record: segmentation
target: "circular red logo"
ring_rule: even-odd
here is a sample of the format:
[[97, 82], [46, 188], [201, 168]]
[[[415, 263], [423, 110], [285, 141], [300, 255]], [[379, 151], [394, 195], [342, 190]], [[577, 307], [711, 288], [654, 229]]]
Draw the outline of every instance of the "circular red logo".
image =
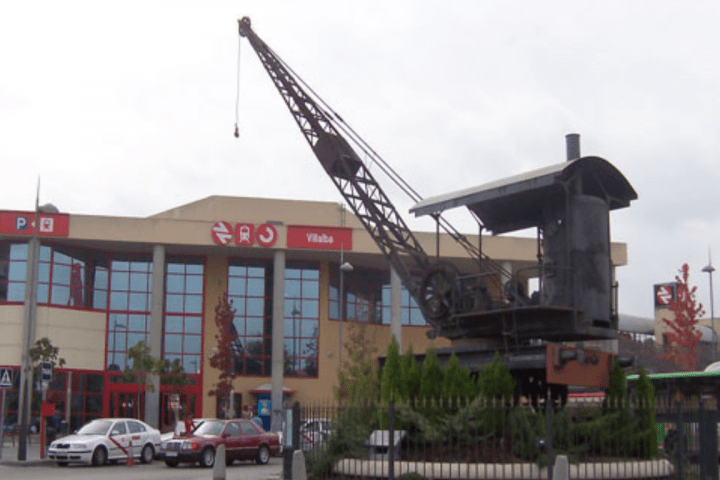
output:
[[266, 247], [271, 247], [276, 243], [278, 235], [276, 229], [273, 225], [265, 223], [261, 225], [257, 228], [256, 237], [257, 241], [261, 246]]

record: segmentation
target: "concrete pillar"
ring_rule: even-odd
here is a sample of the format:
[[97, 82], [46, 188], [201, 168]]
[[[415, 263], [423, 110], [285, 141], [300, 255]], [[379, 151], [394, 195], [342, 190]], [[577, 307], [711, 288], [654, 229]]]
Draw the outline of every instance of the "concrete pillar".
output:
[[[152, 293], [151, 298], [150, 321], [150, 337], [149, 344], [151, 356], [157, 359], [162, 357], [162, 344], [164, 297], [165, 261], [165, 249], [163, 245], [154, 245], [153, 252]], [[145, 422], [154, 427], [159, 429], [160, 391], [160, 383], [158, 375], [148, 375], [148, 384], [153, 386], [147, 386], [145, 396]]]
[[391, 296], [390, 310], [391, 318], [391, 323], [390, 327], [391, 335], [395, 337], [399, 347], [399, 353], [402, 354], [401, 319], [401, 298], [402, 284], [399, 276], [392, 267], [390, 272]]
[[284, 365], [284, 321], [285, 271], [286, 259], [284, 250], [277, 250], [274, 256], [273, 279], [273, 307], [272, 332], [271, 405], [272, 412], [271, 421], [271, 430], [277, 432], [282, 431], [283, 411], [283, 403], [282, 396]]

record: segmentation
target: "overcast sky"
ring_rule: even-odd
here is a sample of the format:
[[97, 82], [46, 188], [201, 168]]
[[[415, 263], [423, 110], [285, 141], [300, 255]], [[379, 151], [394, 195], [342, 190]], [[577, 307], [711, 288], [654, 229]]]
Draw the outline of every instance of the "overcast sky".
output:
[[[246, 40], [239, 42], [237, 19], [249, 15], [255, 31], [424, 197], [446, 193], [564, 161], [566, 133], [581, 133], [582, 154], [602, 156], [623, 172], [640, 196], [629, 208], [611, 213], [612, 241], [627, 242], [629, 263], [618, 270], [621, 313], [649, 317], [653, 315], [652, 285], [672, 280], [683, 262], [688, 262], [699, 299], [710, 313], [709, 277], [702, 272], [710, 249], [720, 265], [719, 173], [720, 143], [720, 2], [696, 0], [361, 1], [112, 1], [0, 1], [0, 160], [4, 174], [0, 195], [0, 209], [32, 210], [37, 180], [41, 176], [41, 203], [51, 202], [67, 213], [143, 217], [212, 195], [339, 201], [343, 200], [319, 165]], [[413, 205], [377, 176], [403, 214]], [[464, 211], [451, 216], [461, 230], [476, 233]], [[232, 137], [236, 113], [239, 117], [240, 139]], [[411, 228], [431, 229], [406, 215]], [[238, 57], [240, 94], [237, 110]]]

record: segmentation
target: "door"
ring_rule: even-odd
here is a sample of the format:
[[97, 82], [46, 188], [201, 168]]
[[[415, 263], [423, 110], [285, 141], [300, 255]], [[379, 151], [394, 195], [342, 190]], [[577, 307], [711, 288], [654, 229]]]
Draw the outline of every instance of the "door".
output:
[[227, 461], [238, 460], [242, 458], [241, 430], [239, 422], [229, 422], [226, 426], [222, 434], [223, 440], [226, 446]]
[[144, 419], [144, 395], [139, 394], [137, 391], [132, 392], [114, 391], [110, 395], [110, 416], [117, 418], [131, 418]]
[[108, 458], [111, 460], [123, 460], [127, 459], [129, 443], [130, 443], [130, 436], [124, 421], [116, 421], [111, 428], [109, 433], [110, 447], [108, 454]]
[[131, 420], [126, 421], [130, 438], [130, 446], [133, 456], [136, 457], [140, 456], [143, 447], [147, 442], [149, 433], [144, 426], [137, 421]]
[[189, 415], [190, 418], [197, 418], [200, 414], [197, 408], [196, 393], [181, 393], [161, 392], [160, 413], [160, 432], [172, 431], [177, 423], [183, 420]]

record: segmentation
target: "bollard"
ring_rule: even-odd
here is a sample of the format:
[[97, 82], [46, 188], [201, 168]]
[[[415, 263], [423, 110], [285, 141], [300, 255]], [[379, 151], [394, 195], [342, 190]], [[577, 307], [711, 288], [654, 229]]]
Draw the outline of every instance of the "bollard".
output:
[[126, 466], [133, 466], [134, 464], [133, 450], [132, 443], [132, 439], [130, 439], [127, 454]]
[[569, 468], [568, 457], [565, 455], [556, 455], [555, 462], [553, 470], [553, 480], [569, 480]]
[[215, 458], [213, 468], [213, 480], [226, 480], [226, 446], [220, 443], [215, 454]]
[[305, 458], [303, 450], [296, 450], [293, 452], [292, 465], [292, 473], [291, 480], [307, 480], [307, 475]]

